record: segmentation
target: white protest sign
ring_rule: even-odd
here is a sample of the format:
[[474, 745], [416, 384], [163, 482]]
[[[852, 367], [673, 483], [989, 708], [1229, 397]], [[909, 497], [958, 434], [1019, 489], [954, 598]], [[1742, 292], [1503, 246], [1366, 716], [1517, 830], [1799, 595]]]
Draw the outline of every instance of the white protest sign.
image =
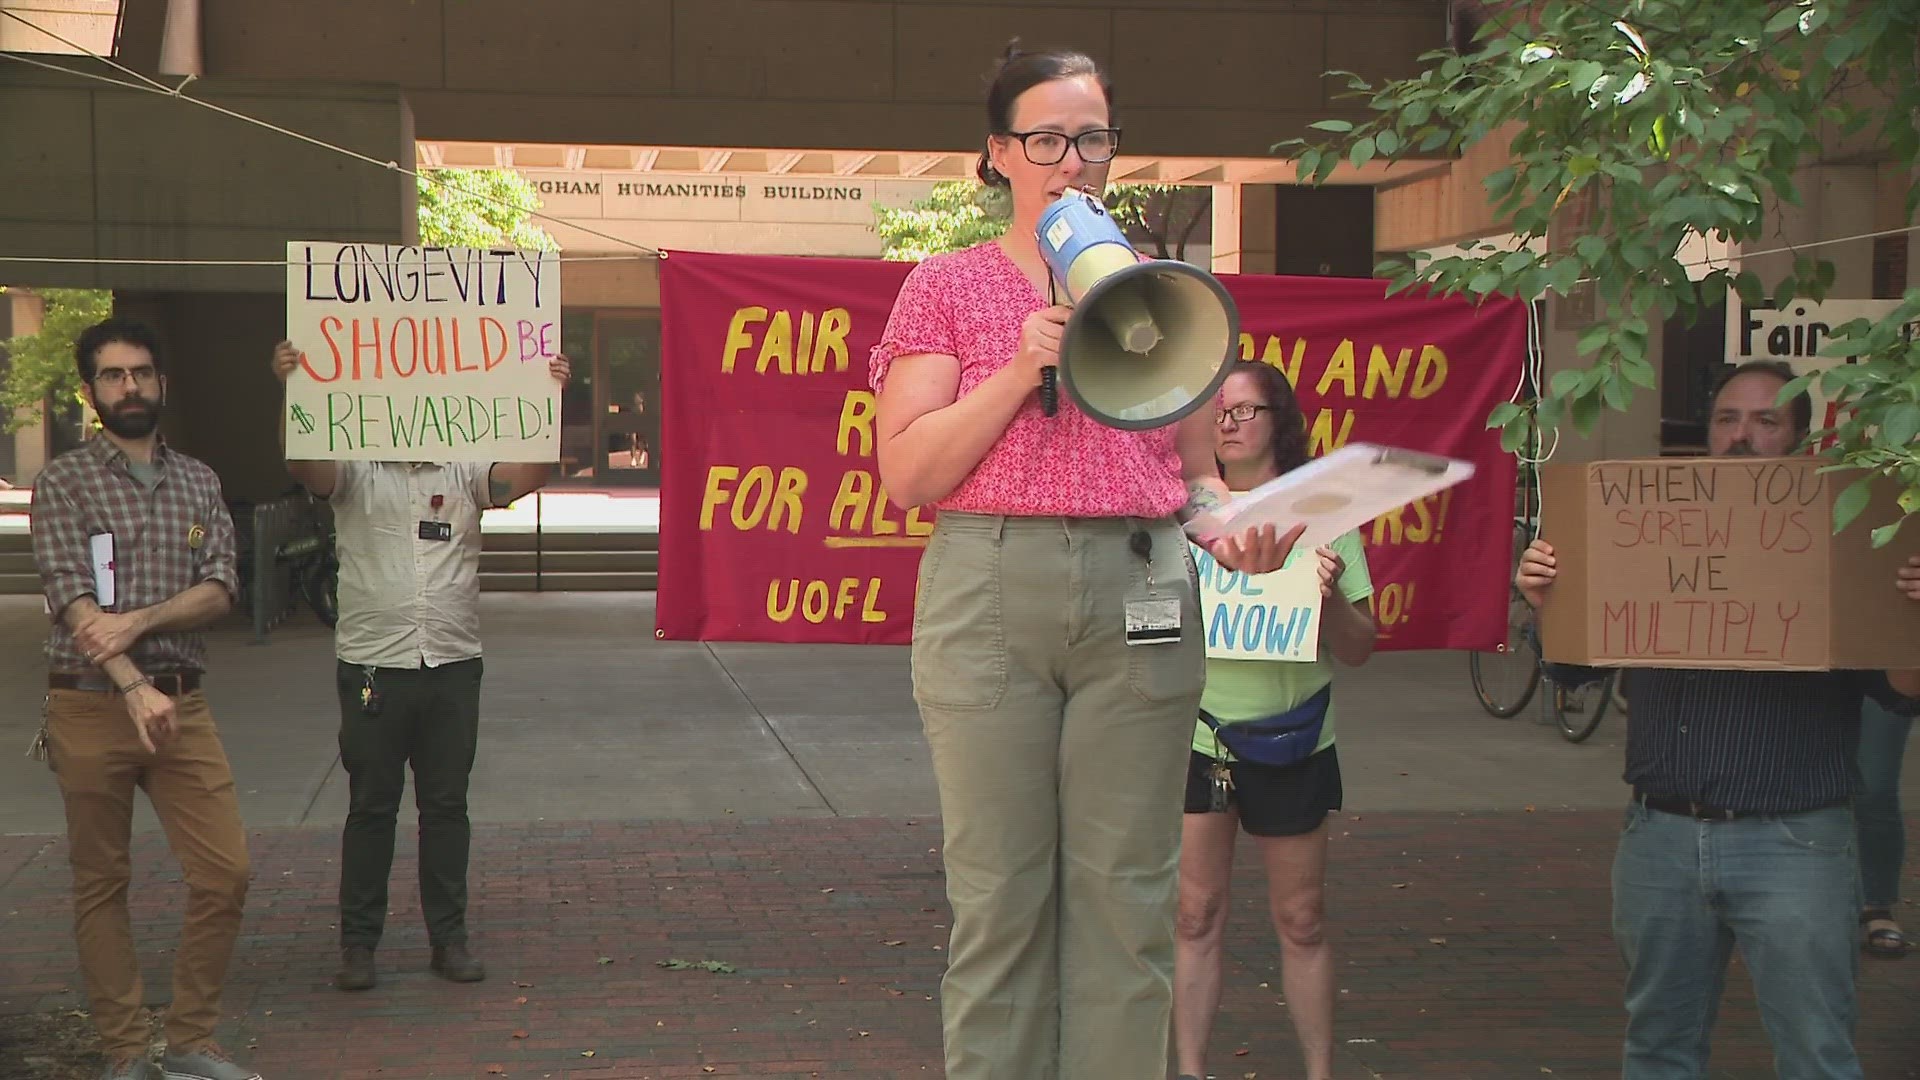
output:
[[1219, 659], [1310, 662], [1318, 659], [1318, 634], [1322, 602], [1319, 583], [1317, 558], [1311, 550], [1296, 558], [1280, 571], [1251, 576], [1221, 567], [1206, 550], [1190, 545], [1198, 572], [1200, 605], [1208, 658]]
[[[1755, 360], [1783, 361], [1799, 376], [1851, 361], [1846, 358], [1818, 355], [1840, 326], [1859, 318], [1875, 323], [1900, 307], [1901, 299], [1831, 299], [1819, 302], [1797, 300], [1783, 309], [1750, 308], [1730, 295], [1726, 318], [1726, 362], [1734, 366]], [[1807, 389], [1813, 406], [1812, 429], [1833, 428], [1839, 423], [1837, 406], [1824, 393], [1817, 379]], [[1909, 339], [1920, 329], [1920, 323], [1911, 323], [1905, 328]]]
[[559, 458], [560, 389], [548, 366], [560, 350], [560, 268], [555, 252], [324, 242], [291, 242], [288, 246], [288, 338], [304, 357], [287, 383], [287, 458], [294, 460], [373, 460], [554, 462]]

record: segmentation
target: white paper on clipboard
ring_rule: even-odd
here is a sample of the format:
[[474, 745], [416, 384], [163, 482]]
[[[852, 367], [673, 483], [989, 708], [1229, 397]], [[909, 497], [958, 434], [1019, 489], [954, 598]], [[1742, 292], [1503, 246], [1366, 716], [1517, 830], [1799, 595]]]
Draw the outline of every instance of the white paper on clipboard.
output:
[[1237, 535], [1249, 528], [1271, 523], [1282, 533], [1301, 522], [1308, 527], [1296, 544], [1304, 549], [1319, 546], [1415, 500], [1455, 486], [1474, 475], [1475, 465], [1466, 461], [1370, 443], [1353, 443], [1320, 457], [1233, 500], [1223, 510], [1225, 533]]
[[96, 533], [89, 537], [90, 555], [95, 591], [95, 601], [103, 609], [111, 609], [116, 601], [116, 578], [114, 537], [112, 533]]

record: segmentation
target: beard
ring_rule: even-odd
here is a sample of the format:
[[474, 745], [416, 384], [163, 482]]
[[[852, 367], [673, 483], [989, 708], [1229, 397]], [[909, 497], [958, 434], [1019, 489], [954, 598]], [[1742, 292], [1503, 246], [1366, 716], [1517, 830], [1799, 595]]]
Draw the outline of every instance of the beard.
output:
[[134, 395], [117, 404], [110, 410], [99, 413], [102, 426], [111, 433], [123, 439], [144, 439], [156, 429], [162, 410], [162, 403], [156, 399], [147, 399]]

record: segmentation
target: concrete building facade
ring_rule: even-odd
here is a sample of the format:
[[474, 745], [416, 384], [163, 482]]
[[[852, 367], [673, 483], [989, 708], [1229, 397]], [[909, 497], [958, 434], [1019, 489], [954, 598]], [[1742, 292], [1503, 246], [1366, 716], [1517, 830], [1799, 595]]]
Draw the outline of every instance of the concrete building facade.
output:
[[[274, 495], [290, 482], [272, 453], [275, 391], [264, 357], [285, 328], [282, 259], [289, 238], [410, 243], [417, 234], [414, 182], [396, 166], [513, 168], [542, 186], [546, 214], [644, 246], [871, 256], [871, 204], [909, 201], [941, 179], [969, 175], [983, 136], [984, 75], [1008, 40], [1084, 48], [1113, 73], [1124, 140], [1114, 179], [1208, 186], [1212, 213], [1200, 256], [1219, 272], [1367, 275], [1379, 253], [1433, 248], [1506, 231], [1487, 209], [1479, 183], [1506, 162], [1496, 138], [1461, 158], [1344, 168], [1325, 189], [1302, 188], [1270, 147], [1319, 119], [1358, 113], [1328, 69], [1385, 78], [1417, 71], [1420, 54], [1448, 45], [1456, 6], [1448, 0], [692, 0], [329, 0], [0, 0], [0, 9], [60, 10], [68, 38], [85, 22], [113, 65], [16, 28], [0, 45], [53, 68], [0, 63], [0, 282], [113, 288], [120, 308], [158, 324], [176, 358], [168, 436], [215, 465], [237, 498]], [[645, 399], [658, 370], [658, 286], [653, 262], [636, 258], [565, 264], [565, 346], [581, 368], [568, 470], [579, 483], [646, 483], [654, 469]], [[1712, 343], [1670, 330], [1662, 387], [1561, 453], [1638, 455], [1686, 445], [1685, 422], [1698, 410]], [[1785, 239], [1832, 236], [1903, 223], [1893, 177], [1854, 149], [1836, 146], [1833, 160], [1809, 167], [1805, 209], [1776, 215]], [[1869, 242], [1823, 250], [1842, 267], [1835, 295], [1858, 297], [1920, 281], [1920, 265]], [[1544, 323], [1548, 369], [1574, 360], [1572, 343], [1590, 313], [1551, 300]], [[568, 252], [618, 253], [623, 243], [544, 221]], [[200, 100], [333, 145], [325, 148], [180, 98]]]
[[[1272, 271], [1279, 255], [1275, 186], [1292, 173], [1269, 147], [1350, 106], [1319, 72], [1344, 68], [1382, 77], [1415, 71], [1418, 55], [1445, 42], [1445, 0], [1032, 0], [1019, 6], [930, 0], [558, 0], [535, 5], [512, 0], [129, 0], [117, 5], [111, 59], [172, 88], [193, 75], [184, 93], [384, 162], [418, 162], [424, 146], [557, 147], [558, 162], [497, 161], [530, 173], [586, 171], [586, 156], [612, 150], [618, 172], [656, 172], [663, 154], [728, 155], [717, 170], [702, 156], [692, 173], [749, 169], [761, 186], [878, 185], [931, 179], [970, 164], [983, 138], [983, 77], [1009, 39], [1084, 48], [1113, 72], [1132, 179], [1219, 185], [1207, 258], [1223, 270]], [[177, 358], [169, 436], [214, 464], [236, 496], [269, 496], [288, 485], [271, 447], [274, 391], [263, 357], [285, 322], [281, 274], [276, 266], [150, 265], [96, 260], [279, 260], [290, 237], [405, 242], [415, 238], [413, 182], [402, 174], [165, 95], [114, 84], [138, 80], [95, 59], [39, 56], [63, 71], [0, 63], [0, 191], [0, 281], [113, 288], [120, 308], [158, 324]], [[641, 348], [658, 306], [651, 265], [638, 261], [568, 272], [569, 334], [596, 355]], [[1371, 185], [1386, 173], [1374, 166], [1341, 176], [1341, 183]], [[20, 254], [96, 261], [49, 264], [8, 260]], [[609, 452], [607, 432], [596, 427], [597, 454]]]

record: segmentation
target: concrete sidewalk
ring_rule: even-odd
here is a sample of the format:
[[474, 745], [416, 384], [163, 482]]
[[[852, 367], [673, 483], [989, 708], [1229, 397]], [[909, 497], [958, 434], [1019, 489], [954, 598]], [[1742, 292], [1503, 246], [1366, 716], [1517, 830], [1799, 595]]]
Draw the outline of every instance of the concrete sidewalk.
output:
[[[653, 594], [484, 594], [481, 620], [487, 649], [481, 748], [471, 795], [475, 820], [506, 823], [546, 820], [676, 821], [807, 817], [933, 815], [937, 802], [903, 648], [659, 642], [653, 638]], [[1511, 720], [1494, 720], [1477, 707], [1460, 653], [1386, 654], [1341, 678], [1341, 744], [1350, 807], [1372, 811], [1590, 809], [1619, 806], [1622, 720], [1611, 716], [1587, 745], [1567, 745], [1530, 710]], [[244, 819], [253, 827], [339, 823], [346, 809], [346, 781], [337, 766], [337, 708], [330, 633], [303, 614], [258, 646], [238, 623], [213, 633], [208, 693], [241, 789]], [[37, 724], [42, 698], [44, 620], [37, 597], [0, 598], [0, 833], [56, 833], [65, 827], [46, 767], [21, 756]], [[140, 828], [154, 827], [142, 804]]]
[[[653, 640], [651, 596], [638, 594], [486, 594], [482, 606], [488, 653], [481, 756], [474, 785], [473, 935], [492, 975], [483, 985], [456, 988], [427, 974], [409, 826], [401, 830], [380, 989], [346, 996], [327, 986], [335, 961], [338, 828], [345, 814], [329, 634], [301, 621], [257, 647], [240, 626], [215, 633], [210, 693], [240, 784], [255, 872], [221, 1037], [272, 1080], [455, 1077], [924, 1077], [940, 1075], [938, 992], [947, 928], [936, 799], [901, 648], [668, 644]], [[1338, 1077], [1617, 1078], [1621, 972], [1608, 932], [1608, 870], [1621, 804], [1621, 720], [1610, 717], [1592, 742], [1572, 747], [1532, 717], [1495, 721], [1474, 704], [1462, 656], [1390, 653], [1340, 682], [1347, 812], [1334, 821], [1327, 910], [1339, 973]], [[58, 798], [45, 766], [22, 757], [41, 707], [43, 615], [30, 598], [0, 601], [0, 861], [0, 1015], [83, 1007], [71, 940], [69, 881]], [[1224, 1078], [1298, 1076], [1277, 953], [1251, 848], [1241, 849], [1229, 934], [1227, 984], [1210, 1067]], [[1861, 1047], [1874, 1080], [1920, 1078], [1920, 1037], [1910, 1018], [1920, 994], [1920, 961], [1865, 964]], [[164, 1004], [183, 893], [178, 869], [142, 802], [131, 898], [151, 1004]], [[1734, 972], [1716, 1040], [1714, 1080], [1770, 1078], [1769, 1053], [1743, 972]], [[716, 961], [732, 971], [663, 966]]]
[[[631, 1080], [701, 1077], [940, 1077], [939, 986], [948, 927], [937, 820], [869, 817], [770, 822], [559, 822], [480, 826], [475, 833], [471, 919], [475, 948], [491, 967], [486, 983], [459, 987], [431, 977], [416, 900], [411, 842], [400, 844], [379, 988], [353, 996], [333, 991], [337, 836], [331, 828], [270, 828], [250, 833], [255, 881], [225, 1000], [221, 1039], [271, 1080], [421, 1080], [428, 1077]], [[1618, 1080], [1621, 1023], [1619, 963], [1608, 934], [1608, 875], [1617, 811], [1359, 813], [1335, 821], [1329, 864], [1328, 931], [1337, 964], [1337, 1080]], [[0, 1014], [84, 1007], [72, 954], [64, 845], [40, 837], [0, 839]], [[1223, 1080], [1300, 1076], [1277, 952], [1252, 849], [1242, 846], [1226, 946], [1225, 991], [1209, 1064]], [[1913, 1024], [1920, 960], [1864, 963], [1860, 1047], [1872, 1080], [1920, 1078], [1920, 1031]], [[132, 908], [150, 1003], [165, 1002], [183, 888], [161, 836], [145, 833], [136, 845]], [[1770, 1080], [1770, 1056], [1744, 972], [1735, 963], [1715, 1040], [1713, 1080]], [[1127, 1080], [1160, 1075], [1148, 1065]]]

